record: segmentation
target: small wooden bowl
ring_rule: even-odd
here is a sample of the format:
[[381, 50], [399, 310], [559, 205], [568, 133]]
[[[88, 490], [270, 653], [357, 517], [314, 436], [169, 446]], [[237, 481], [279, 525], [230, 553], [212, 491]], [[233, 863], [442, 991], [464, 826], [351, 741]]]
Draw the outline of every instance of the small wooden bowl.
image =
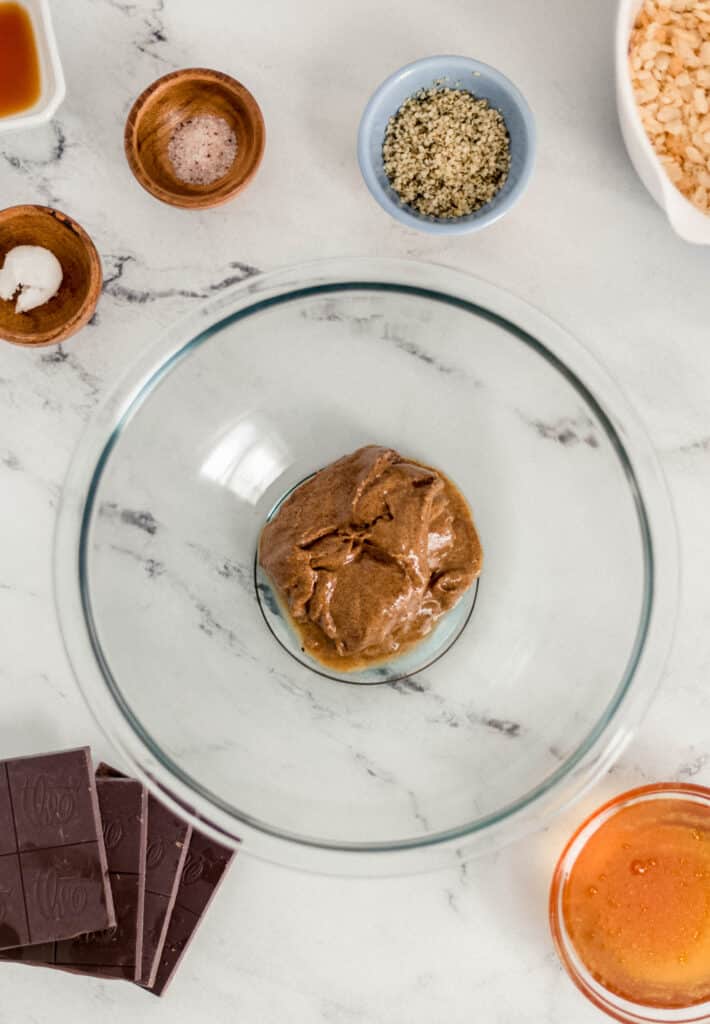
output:
[[58, 293], [44, 304], [28, 312], [15, 314], [15, 300], [0, 300], [0, 339], [23, 346], [40, 346], [59, 343], [79, 331], [92, 318], [102, 286], [102, 271], [99, 256], [93, 242], [81, 226], [65, 214], [53, 208], [34, 205], [21, 205], [0, 210], [0, 266], [8, 251], [18, 245], [40, 245], [52, 251], [62, 265], [63, 277]]
[[[226, 74], [209, 69], [193, 68], [172, 72], [154, 82], [136, 100], [127, 118], [124, 136], [125, 153], [130, 167], [139, 183], [156, 198], [171, 205], [192, 209], [202, 209], [225, 203], [244, 189], [254, 176], [262, 159], [265, 143], [265, 127], [261, 110], [251, 93], [240, 83]], [[182, 122], [200, 115], [218, 116], [227, 121], [237, 137], [237, 152], [235, 161], [224, 176], [207, 185], [192, 185], [181, 181], [176, 177], [168, 155], [168, 147], [173, 132]]]

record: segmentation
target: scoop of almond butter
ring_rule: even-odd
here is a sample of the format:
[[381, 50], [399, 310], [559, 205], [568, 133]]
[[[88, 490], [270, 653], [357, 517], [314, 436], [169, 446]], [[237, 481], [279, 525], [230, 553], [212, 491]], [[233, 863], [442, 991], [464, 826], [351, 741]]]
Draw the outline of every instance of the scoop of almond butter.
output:
[[710, 0], [644, 0], [630, 37], [629, 58], [631, 79], [644, 128], [671, 181], [702, 212], [710, 215]]

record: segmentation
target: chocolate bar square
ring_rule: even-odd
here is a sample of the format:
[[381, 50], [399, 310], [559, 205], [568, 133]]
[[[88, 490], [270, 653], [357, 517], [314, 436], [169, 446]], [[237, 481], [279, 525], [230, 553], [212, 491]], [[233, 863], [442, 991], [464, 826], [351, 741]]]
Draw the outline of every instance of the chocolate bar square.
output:
[[29, 936], [23, 891], [23, 883], [18, 854], [6, 854], [0, 857], [0, 948], [29, 943]]
[[29, 935], [32, 942], [42, 943], [56, 939], [57, 935], [75, 936], [106, 922], [106, 895], [104, 889], [104, 870], [97, 855], [95, 842], [44, 850], [35, 850], [19, 855], [23, 879]]
[[90, 755], [87, 748], [59, 753], [6, 761], [6, 766], [19, 851], [70, 845], [86, 842], [96, 841], [95, 794], [91, 772]]

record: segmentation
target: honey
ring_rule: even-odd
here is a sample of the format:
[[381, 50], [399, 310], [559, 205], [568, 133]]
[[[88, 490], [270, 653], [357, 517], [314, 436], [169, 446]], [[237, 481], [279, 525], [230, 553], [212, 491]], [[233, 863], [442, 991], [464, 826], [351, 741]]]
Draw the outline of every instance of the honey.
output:
[[620, 808], [594, 831], [577, 856], [563, 884], [561, 907], [565, 926], [572, 946], [590, 973], [607, 990], [627, 1000], [647, 1006], [673, 1008], [692, 1006], [710, 999], [710, 803], [659, 795]]
[[32, 24], [27, 10], [17, 2], [0, 2], [0, 118], [20, 113], [32, 107], [40, 97], [41, 83], [39, 61]]

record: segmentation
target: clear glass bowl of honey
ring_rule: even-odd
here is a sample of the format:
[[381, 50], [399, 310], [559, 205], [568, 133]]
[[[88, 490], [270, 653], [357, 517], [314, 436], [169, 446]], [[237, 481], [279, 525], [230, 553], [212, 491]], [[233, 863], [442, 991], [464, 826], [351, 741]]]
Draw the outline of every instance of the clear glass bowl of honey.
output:
[[634, 1024], [683, 1022], [696, 1024], [710, 1020], [710, 789], [690, 784], [664, 783], [635, 788], [604, 805], [581, 825], [562, 853], [554, 875], [550, 897], [551, 930], [560, 957], [576, 986], [600, 1009], [617, 1020]]

